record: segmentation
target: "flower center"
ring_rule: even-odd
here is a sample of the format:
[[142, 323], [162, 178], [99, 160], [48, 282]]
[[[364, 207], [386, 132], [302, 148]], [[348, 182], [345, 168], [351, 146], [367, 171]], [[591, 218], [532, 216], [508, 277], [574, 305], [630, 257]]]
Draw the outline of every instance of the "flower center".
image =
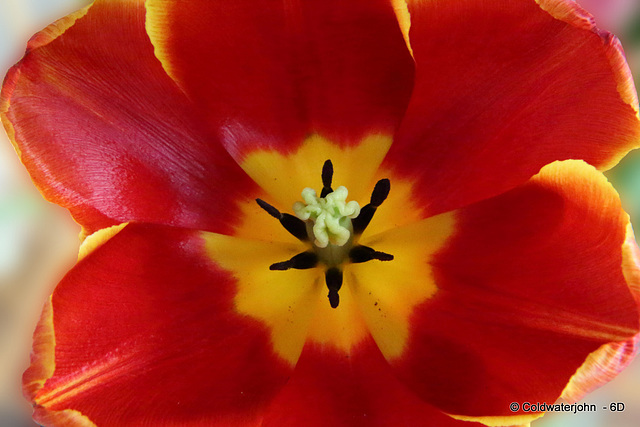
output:
[[330, 243], [340, 247], [344, 246], [351, 241], [353, 229], [351, 219], [356, 218], [360, 212], [360, 205], [355, 201], [345, 202], [349, 191], [343, 185], [324, 197], [318, 197], [315, 190], [307, 187], [301, 192], [304, 202], [297, 202], [292, 206], [297, 217], [311, 225], [310, 237], [314, 237], [313, 244], [319, 248], [326, 248]]
[[356, 201], [347, 202], [348, 190], [343, 186], [338, 187], [334, 192], [332, 188], [333, 168], [331, 161], [327, 160], [323, 165], [322, 174], [323, 188], [319, 197], [314, 189], [306, 187], [302, 192], [303, 202], [297, 202], [292, 206], [296, 215], [284, 214], [274, 207], [261, 199], [255, 199], [259, 206], [272, 216], [280, 221], [286, 230], [301, 241], [311, 245], [310, 249], [300, 253], [288, 260], [272, 264], [269, 270], [307, 269], [322, 265], [325, 269], [325, 281], [329, 291], [328, 297], [331, 307], [337, 308], [339, 304], [339, 291], [343, 282], [342, 268], [345, 263], [360, 263], [372, 260], [393, 261], [393, 255], [376, 251], [372, 248], [354, 243], [370, 222], [376, 210], [386, 199], [390, 190], [390, 183], [388, 179], [383, 179], [377, 182], [371, 196], [370, 202], [361, 209]]

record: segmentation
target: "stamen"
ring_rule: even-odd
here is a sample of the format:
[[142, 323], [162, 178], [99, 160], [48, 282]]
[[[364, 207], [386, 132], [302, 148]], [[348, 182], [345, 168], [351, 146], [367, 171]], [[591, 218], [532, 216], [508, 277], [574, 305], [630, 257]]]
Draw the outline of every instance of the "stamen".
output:
[[390, 191], [390, 181], [386, 178], [378, 181], [375, 186], [370, 199], [370, 203], [364, 206], [360, 211], [360, 215], [352, 221], [354, 234], [361, 234], [369, 224], [376, 210], [386, 199]]
[[269, 268], [271, 270], [279, 270], [281, 271], [291, 269], [306, 269], [313, 268], [317, 265], [318, 261], [318, 256], [313, 252], [303, 252], [294, 256], [289, 260], [272, 264]]
[[343, 278], [342, 272], [337, 268], [333, 267], [328, 269], [325, 273], [325, 281], [327, 286], [329, 290], [328, 296], [330, 304], [332, 308], [337, 308], [339, 304], [339, 296], [338, 292], [342, 286]]
[[296, 217], [287, 213], [283, 214], [276, 208], [261, 199], [257, 198], [256, 201], [258, 205], [273, 217], [279, 220], [282, 226], [292, 235], [300, 240], [305, 242], [309, 240], [308, 234], [306, 230], [306, 225], [303, 221]]
[[372, 248], [364, 245], [360, 245], [352, 248], [349, 253], [349, 256], [352, 263], [361, 263], [369, 261], [374, 259], [382, 261], [390, 261], [394, 259], [393, 255], [378, 251], [376, 251]]
[[256, 201], [260, 207], [273, 217], [277, 219], [281, 219], [282, 215], [278, 209], [266, 202], [259, 198], [257, 198]]
[[292, 235], [300, 240], [305, 242], [309, 240], [308, 234], [306, 230], [306, 224], [302, 221], [296, 217], [290, 214], [285, 213], [280, 220], [280, 222], [285, 229]]
[[370, 204], [376, 208], [380, 206], [387, 198], [390, 191], [390, 180], [385, 178], [378, 181], [375, 186], [370, 199]]
[[326, 160], [323, 165], [322, 172], [322, 178], [323, 188], [320, 197], [323, 198], [329, 194], [333, 192], [332, 186], [333, 170], [333, 166], [331, 160]]
[[343, 274], [340, 268], [348, 259], [353, 263], [363, 263], [371, 260], [390, 261], [394, 259], [393, 255], [378, 251], [368, 246], [358, 245], [353, 247], [354, 242], [353, 233], [361, 234], [370, 222], [376, 210], [388, 197], [390, 190], [390, 180], [382, 179], [377, 182], [372, 192], [369, 203], [361, 209], [356, 201], [347, 202], [348, 190], [342, 185], [334, 191], [332, 185], [334, 171], [332, 161], [326, 160], [323, 165], [322, 172], [323, 187], [319, 198], [313, 188], [304, 188], [301, 195], [304, 202], [297, 202], [292, 206], [296, 215], [284, 214], [268, 203], [258, 198], [255, 202], [270, 215], [280, 221], [284, 228], [301, 241], [313, 240], [312, 250], [299, 253], [288, 260], [271, 264], [269, 270], [307, 269], [313, 268], [322, 263], [325, 268], [325, 280], [328, 291], [328, 299], [332, 308], [337, 308], [340, 301], [339, 292], [343, 283]]

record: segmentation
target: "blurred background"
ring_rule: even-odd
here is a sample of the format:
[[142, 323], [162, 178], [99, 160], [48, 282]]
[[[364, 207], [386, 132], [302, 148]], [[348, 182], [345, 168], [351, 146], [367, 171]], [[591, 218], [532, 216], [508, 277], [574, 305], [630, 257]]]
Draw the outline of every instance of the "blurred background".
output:
[[[28, 403], [22, 398], [20, 380], [22, 373], [28, 365], [32, 334], [42, 306], [58, 280], [74, 264], [77, 252], [79, 227], [70, 218], [66, 211], [43, 200], [25, 172], [4, 132], [0, 131], [0, 427], [31, 427], [36, 425], [30, 420], [31, 411]], [[640, 423], [640, 357], [616, 379], [585, 398], [584, 403], [597, 404], [598, 412], [577, 414], [549, 414], [533, 423], [533, 427], [638, 427]], [[87, 0], [0, 0], [0, 77], [4, 75], [9, 67], [21, 58], [27, 40], [35, 33], [53, 21], [89, 3]], [[640, 0], [578, 0], [580, 4], [595, 15], [599, 27], [613, 32], [621, 38], [636, 81], [640, 78]], [[640, 151], [629, 154], [608, 176], [620, 193], [627, 210], [631, 215], [637, 230], [640, 230]], [[625, 411], [620, 413], [601, 410], [602, 406], [608, 406], [612, 401], [625, 403]]]

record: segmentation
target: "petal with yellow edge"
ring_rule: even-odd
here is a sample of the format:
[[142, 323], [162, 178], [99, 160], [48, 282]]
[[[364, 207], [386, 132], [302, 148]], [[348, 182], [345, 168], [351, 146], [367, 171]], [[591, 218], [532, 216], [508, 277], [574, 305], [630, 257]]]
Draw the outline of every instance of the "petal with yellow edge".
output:
[[384, 166], [417, 182], [420, 191], [415, 194], [431, 215], [458, 208], [504, 192], [525, 182], [545, 165], [556, 160], [582, 159], [601, 170], [613, 167], [628, 151], [640, 145], [640, 122], [637, 117], [638, 103], [631, 75], [619, 42], [614, 36], [595, 27], [590, 16], [570, 0], [477, 1], [466, 0], [397, 0], [396, 4], [401, 25], [408, 39], [416, 62], [416, 79], [411, 101]]
[[[449, 414], [477, 417], [513, 415], [509, 407], [510, 402], [554, 402], [589, 354], [604, 345], [633, 339], [639, 329], [638, 307], [630, 286], [636, 286], [628, 273], [638, 274], [638, 264], [623, 263], [629, 218], [621, 209], [617, 193], [600, 173], [580, 160], [550, 163], [526, 184], [504, 194], [450, 213], [452, 232], [443, 245], [426, 260], [421, 279], [435, 289], [409, 316], [408, 338], [402, 351], [385, 355], [402, 381], [422, 398]], [[414, 245], [418, 246], [440, 216], [424, 220], [424, 233], [414, 233]], [[398, 228], [378, 237], [383, 251], [384, 242], [403, 230]], [[413, 269], [397, 281], [419, 280], [410, 275], [421, 270]], [[390, 287], [399, 285], [390, 281]]]
[[206, 249], [205, 237], [211, 234], [159, 226], [128, 225], [112, 238], [84, 257], [57, 287], [36, 331], [33, 364], [25, 374], [25, 392], [33, 399], [36, 420], [47, 425], [66, 425], [67, 419], [81, 420], [101, 426], [176, 425], [208, 426], [213, 425], [244, 426], [255, 425], [261, 412], [283, 386], [293, 370], [293, 364], [274, 353], [269, 331], [263, 324], [237, 311], [237, 280], [216, 264]]
[[[590, 355], [584, 363], [572, 378], [564, 390], [561, 397], [568, 402], [576, 402], [592, 391], [610, 381], [614, 378], [633, 361], [640, 349], [640, 332], [627, 340], [606, 344]], [[638, 305], [640, 308], [640, 271], [637, 266], [640, 265], [640, 251], [635, 240], [633, 229], [629, 223], [623, 248], [623, 272]]]
[[234, 201], [256, 186], [237, 165], [206, 126], [199, 113], [165, 72], [153, 53], [153, 48], [145, 32], [145, 12], [143, 0], [102, 0], [51, 26], [34, 37], [25, 56], [9, 73], [3, 87], [0, 108], [3, 122], [33, 180], [48, 199], [69, 209], [88, 234], [101, 228], [128, 221], [139, 221], [175, 225], [228, 233], [233, 228], [239, 211]]
[[169, 74], [202, 110], [230, 153], [240, 162], [255, 149], [275, 149], [284, 153], [295, 150], [309, 134], [319, 134], [346, 147], [373, 133], [393, 133], [402, 118], [412, 90], [414, 64], [405, 44], [390, 3], [385, 0], [318, 0], [285, 2], [274, 0], [261, 1], [237, 0], [232, 2], [200, 0], [188, 2], [169, 0], [146, 1], [148, 13], [147, 28], [158, 57]]

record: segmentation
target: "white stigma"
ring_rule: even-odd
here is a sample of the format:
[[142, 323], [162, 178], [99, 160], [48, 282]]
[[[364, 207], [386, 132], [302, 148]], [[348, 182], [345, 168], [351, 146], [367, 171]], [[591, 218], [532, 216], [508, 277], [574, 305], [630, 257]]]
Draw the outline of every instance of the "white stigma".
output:
[[351, 219], [356, 218], [360, 212], [360, 205], [355, 201], [345, 202], [349, 192], [344, 186], [340, 186], [336, 190], [322, 198], [317, 197], [316, 191], [307, 187], [302, 192], [302, 198], [305, 202], [297, 202], [293, 205], [293, 209], [297, 217], [304, 221], [313, 220], [313, 232], [315, 239], [314, 244], [320, 248], [325, 248], [330, 243], [339, 246], [343, 246], [349, 241], [353, 229], [351, 223]]

